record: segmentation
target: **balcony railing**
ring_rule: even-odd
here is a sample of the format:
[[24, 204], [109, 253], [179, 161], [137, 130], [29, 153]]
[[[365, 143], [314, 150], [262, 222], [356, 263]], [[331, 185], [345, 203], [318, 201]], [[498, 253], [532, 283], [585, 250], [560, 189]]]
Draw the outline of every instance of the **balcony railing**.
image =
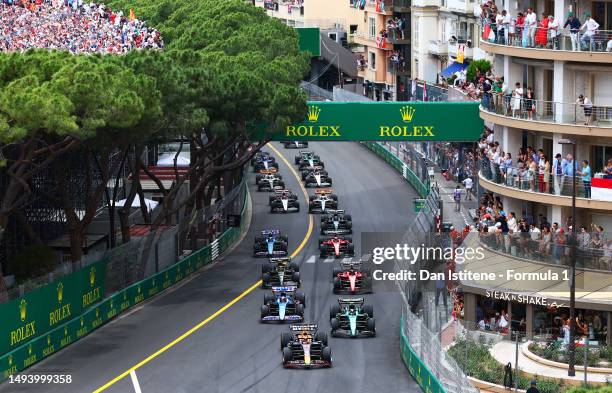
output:
[[[479, 237], [480, 243], [491, 250], [514, 257], [545, 263], [569, 266], [571, 261], [573, 236], [571, 232], [555, 233], [536, 232], [492, 233], [481, 230]], [[576, 267], [581, 268], [600, 270], [608, 272], [612, 271], [612, 241], [608, 232], [589, 232], [581, 230], [577, 234], [576, 255]], [[528, 226], [523, 231], [529, 230]]]
[[392, 3], [393, 7], [398, 8], [405, 8], [409, 9], [411, 6], [411, 0], [392, 0]]
[[[486, 24], [481, 25], [481, 40], [494, 44], [517, 47], [568, 51], [609, 52], [612, 56], [612, 30], [598, 30], [594, 32], [581, 31], [573, 33], [566, 29], [552, 30], [548, 28], [536, 27], [531, 30], [525, 27], [516, 26], [514, 34], [509, 33], [510, 29], [508, 25], [503, 27], [503, 34], [497, 30], [496, 24], [491, 23], [488, 30]], [[492, 34], [488, 34], [485, 38], [485, 31], [492, 31]]]
[[488, 112], [507, 117], [525, 120], [530, 120], [560, 124], [579, 125], [594, 127], [612, 127], [612, 107], [593, 105], [590, 107], [575, 103], [567, 103], [520, 98], [513, 97], [509, 93], [504, 95], [500, 94], [490, 93], [482, 96], [481, 109]]
[[437, 55], [447, 55], [448, 53], [448, 43], [446, 42], [431, 40], [430, 42], [429, 40], [429, 45], [428, 49], [429, 53]]
[[[551, 163], [550, 173], [540, 170], [537, 166], [530, 168], [528, 163], [515, 163], [513, 160], [511, 165], [503, 163], [498, 164], [485, 158], [480, 162], [480, 175], [491, 182], [511, 188], [527, 192], [539, 193], [544, 195], [557, 196], [572, 196], [573, 191], [572, 186], [572, 176], [564, 175], [554, 175], [556, 172]], [[581, 198], [592, 199], [592, 190], [591, 181], [582, 181], [579, 171], [581, 173], [583, 164], [576, 162], [577, 169], [576, 176], [576, 197]], [[567, 169], [571, 170], [571, 164], [567, 164]]]
[[366, 4], [366, 8], [370, 11], [373, 11], [379, 13], [383, 13], [383, 14], [392, 12], [392, 4], [393, 6], [392, 0], [367, 0]]

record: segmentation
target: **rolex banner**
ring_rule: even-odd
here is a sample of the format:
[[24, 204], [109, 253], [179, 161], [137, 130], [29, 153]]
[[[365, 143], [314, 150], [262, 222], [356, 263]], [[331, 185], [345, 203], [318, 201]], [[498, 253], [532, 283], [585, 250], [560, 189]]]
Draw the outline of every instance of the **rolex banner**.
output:
[[0, 324], [0, 355], [4, 354], [61, 325], [78, 316], [95, 304], [101, 301], [104, 296], [104, 287], [105, 273], [107, 261], [101, 260], [86, 267], [76, 272], [58, 279], [53, 282], [28, 293], [24, 296], [6, 303], [0, 304], [0, 315], [2, 315], [2, 324]]
[[479, 104], [475, 102], [308, 102], [307, 111], [303, 122], [290, 125], [280, 132], [268, 135], [273, 140], [354, 141], [465, 141], [472, 142], [478, 139], [482, 131], [484, 123], [479, 116]]

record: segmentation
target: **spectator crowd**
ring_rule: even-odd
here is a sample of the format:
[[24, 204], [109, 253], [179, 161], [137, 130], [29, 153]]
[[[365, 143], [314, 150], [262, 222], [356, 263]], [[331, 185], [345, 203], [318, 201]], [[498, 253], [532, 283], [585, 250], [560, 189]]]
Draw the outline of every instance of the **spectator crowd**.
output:
[[17, 51], [22, 52], [32, 48], [67, 50], [74, 54], [85, 53], [122, 54], [134, 49], [163, 49], [163, 41], [159, 32], [155, 29], [147, 26], [145, 22], [136, 18], [132, 11], [127, 17], [122, 11], [114, 10], [102, 4], [86, 3], [81, 0], [0, 0], [0, 51], [9, 52]]

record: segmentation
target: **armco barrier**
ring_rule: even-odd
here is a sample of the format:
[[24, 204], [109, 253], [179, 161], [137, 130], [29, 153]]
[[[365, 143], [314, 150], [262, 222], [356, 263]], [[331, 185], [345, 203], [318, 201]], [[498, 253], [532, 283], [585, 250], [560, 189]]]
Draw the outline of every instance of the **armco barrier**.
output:
[[423, 183], [415, 173], [403, 162], [398, 157], [391, 153], [388, 149], [378, 142], [362, 142], [363, 145], [375, 153], [400, 173], [417, 192], [421, 198], [426, 198], [429, 193], [430, 187], [428, 183]]
[[400, 326], [400, 351], [402, 360], [412, 376], [425, 393], [445, 393], [445, 391], [438, 380], [413, 350], [410, 345], [404, 331], [404, 319], [402, 316]]
[[[71, 313], [71, 319], [56, 326], [52, 329], [48, 328], [43, 333], [36, 332], [37, 337], [28, 341], [0, 357], [0, 381], [28, 367], [83, 337], [92, 331], [101, 326], [129, 308], [165, 290], [214, 260], [225, 251], [237, 240], [244, 229], [247, 193], [246, 192], [242, 210], [241, 226], [229, 228], [217, 240], [215, 253], [212, 252], [213, 245], [209, 245], [195, 252], [173, 265], [149, 277], [113, 294], [101, 301], [92, 302], [89, 308], [75, 307]], [[90, 268], [82, 269], [87, 272], [86, 286], [90, 286]], [[54, 292], [57, 282], [48, 285]], [[66, 296], [66, 302], [75, 300]], [[42, 310], [40, 315], [45, 314], [48, 310]], [[38, 329], [36, 321], [33, 329]], [[29, 317], [26, 310], [26, 322]], [[23, 326], [23, 332], [25, 332], [27, 327]], [[22, 321], [22, 315], [17, 314]]]

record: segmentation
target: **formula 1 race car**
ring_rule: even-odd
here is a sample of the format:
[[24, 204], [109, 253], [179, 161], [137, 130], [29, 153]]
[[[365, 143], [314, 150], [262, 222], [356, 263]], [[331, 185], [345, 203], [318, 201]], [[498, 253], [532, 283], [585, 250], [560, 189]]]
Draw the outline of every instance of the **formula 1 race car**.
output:
[[288, 240], [287, 236], [281, 234], [279, 230], [275, 229], [270, 229], [261, 231], [261, 236], [256, 236], [254, 243], [253, 257], [283, 257], [288, 255]]
[[336, 258], [346, 257], [350, 257], [354, 256], [354, 246], [352, 242], [352, 238], [347, 236], [334, 235], [330, 237], [328, 236], [323, 236], [319, 238], [320, 258], [325, 258], [331, 255]]
[[281, 143], [283, 144], [286, 149], [295, 149], [308, 148], [308, 141], [282, 141]]
[[341, 262], [339, 267], [334, 267], [333, 272], [333, 292], [336, 294], [340, 293], [349, 294], [357, 294], [372, 293], [372, 276], [368, 270], [364, 269], [361, 262], [349, 261], [347, 262]]
[[279, 165], [278, 164], [273, 156], [262, 156], [255, 161], [253, 165], [253, 172], [260, 173], [262, 172], [260, 171], [266, 171], [272, 168], [274, 168], [278, 170]]
[[324, 168], [324, 163], [321, 161], [319, 156], [314, 154], [314, 152], [310, 151], [300, 151], [299, 154], [295, 158], [295, 163], [300, 170], [307, 167], [313, 167], [317, 165]]
[[351, 299], [341, 298], [338, 302], [330, 307], [330, 315], [331, 335], [341, 337], [372, 337], [376, 335], [375, 326], [375, 321], [373, 315], [373, 307], [368, 304], [364, 304], [364, 298], [355, 298]]
[[256, 175], [256, 184], [258, 188], [258, 191], [273, 191], [277, 187], [284, 188], [286, 183], [282, 180], [282, 176], [276, 173], [276, 169], [272, 168], [274, 169], [260, 171], [261, 173]]
[[301, 171], [301, 177], [304, 182], [310, 173], [314, 172], [317, 172], [321, 174], [321, 175], [328, 176], [328, 172], [324, 170], [321, 166], [315, 164], [313, 167], [310, 167], [305, 169]]
[[305, 187], [332, 187], [332, 180], [330, 176], [325, 173], [327, 172], [317, 170], [311, 172], [306, 175], [304, 179], [304, 183]]
[[292, 263], [290, 257], [280, 257], [278, 258], [270, 258], [268, 263], [264, 263], [262, 266], [262, 288], [269, 288], [275, 286], [284, 286], [289, 285], [300, 287], [300, 278], [299, 265]]
[[307, 369], [314, 368], [327, 368], [332, 366], [332, 361], [331, 350], [328, 346], [327, 334], [318, 331], [318, 325], [313, 324], [290, 325], [290, 332], [283, 332], [281, 335], [281, 344], [283, 367], [288, 368], [303, 368]]
[[315, 191], [315, 195], [309, 196], [309, 213], [325, 213], [329, 210], [336, 210], [338, 206], [338, 199], [336, 195], [332, 193], [332, 189], [319, 189]]
[[258, 162], [262, 162], [264, 159], [270, 161], [275, 162], [275, 157], [271, 156], [269, 152], [263, 151], [257, 151], [253, 157], [252, 157], [250, 162], [251, 166], [256, 166], [254, 165]]
[[270, 196], [269, 200], [270, 210], [271, 213], [282, 212], [280, 213], [296, 212], [300, 212], [300, 207], [297, 195], [296, 195], [289, 190], [284, 188], [276, 187], [274, 190], [274, 195]]
[[344, 210], [328, 210], [325, 214], [321, 216], [321, 226], [320, 233], [323, 235], [341, 235], [352, 234], [352, 218], [350, 214], [346, 214]]
[[304, 317], [305, 297], [304, 292], [297, 292], [295, 286], [286, 286], [282, 287], [272, 287], [272, 295], [264, 294], [264, 303], [261, 307], [261, 322], [277, 321], [281, 322], [286, 321], [303, 321]]

